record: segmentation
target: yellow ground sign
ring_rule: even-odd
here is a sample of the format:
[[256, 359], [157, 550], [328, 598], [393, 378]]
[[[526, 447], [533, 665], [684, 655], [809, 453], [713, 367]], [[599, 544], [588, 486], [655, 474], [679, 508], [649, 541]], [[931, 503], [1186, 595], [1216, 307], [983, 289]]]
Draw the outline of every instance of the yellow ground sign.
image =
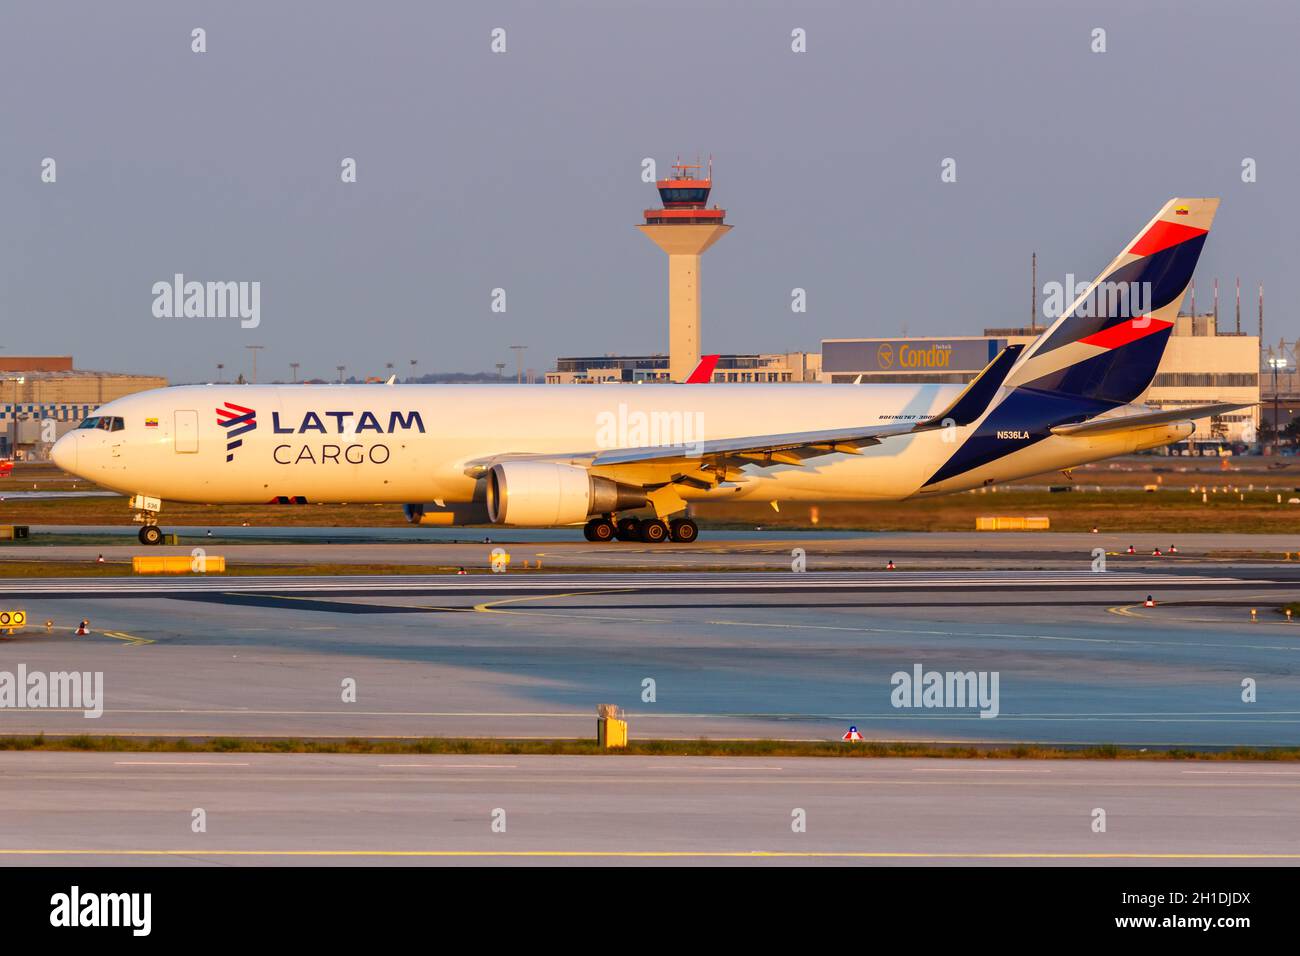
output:
[[226, 569], [224, 556], [205, 555], [201, 558], [188, 555], [174, 555], [172, 556], [135, 556], [132, 560], [134, 573], [147, 574], [224, 573]]

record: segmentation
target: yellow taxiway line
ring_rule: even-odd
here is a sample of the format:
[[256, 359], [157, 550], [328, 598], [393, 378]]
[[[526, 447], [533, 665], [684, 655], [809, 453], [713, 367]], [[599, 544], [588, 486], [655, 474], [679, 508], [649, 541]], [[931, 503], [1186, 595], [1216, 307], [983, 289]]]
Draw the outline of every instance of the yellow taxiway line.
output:
[[[602, 594], [625, 593], [636, 590], [633, 588], [613, 588], [592, 591], [574, 592], [555, 594], [535, 595], [485, 602], [473, 606], [473, 612], [553, 617], [563, 616], [563, 609], [556, 609], [552, 612], [539, 611], [535, 612], [510, 610], [500, 607], [503, 605], [534, 601]], [[612, 617], [604, 617], [597, 615], [584, 615], [582, 620], [627, 620], [624, 616]], [[641, 619], [656, 623], [669, 623], [666, 621], [652, 619]]]
[[[1234, 626], [1240, 624], [1283, 626], [1294, 626], [1291, 620], [1240, 620], [1236, 621], [1211, 618], [1181, 617], [1173, 617], [1162, 615], [1157, 619], [1147, 614], [1139, 613], [1139, 609], [1146, 609], [1145, 604], [1131, 604], [1122, 606], [1111, 607], [1107, 609], [1108, 613], [1131, 618], [1148, 621], [1157, 620], [1162, 623], [1192, 623]], [[1265, 600], [1261, 599], [1261, 605]]]
[[124, 646], [137, 646], [156, 643], [154, 640], [140, 637], [123, 632], [106, 630], [99, 632], [108, 637], [125, 642]]

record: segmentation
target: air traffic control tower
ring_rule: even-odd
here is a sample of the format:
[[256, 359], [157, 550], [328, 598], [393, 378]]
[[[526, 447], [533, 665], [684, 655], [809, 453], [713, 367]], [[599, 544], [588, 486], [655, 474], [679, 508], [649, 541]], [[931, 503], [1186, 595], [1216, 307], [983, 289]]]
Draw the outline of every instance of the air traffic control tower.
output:
[[672, 382], [684, 382], [699, 363], [701, 345], [701, 315], [699, 282], [701, 254], [733, 227], [724, 224], [725, 210], [706, 207], [712, 184], [711, 158], [709, 162], [707, 178], [697, 178], [703, 167], [699, 164], [683, 164], [680, 160], [672, 165], [673, 177], [656, 181], [663, 208], [644, 211], [645, 224], [637, 227], [669, 255], [669, 371]]

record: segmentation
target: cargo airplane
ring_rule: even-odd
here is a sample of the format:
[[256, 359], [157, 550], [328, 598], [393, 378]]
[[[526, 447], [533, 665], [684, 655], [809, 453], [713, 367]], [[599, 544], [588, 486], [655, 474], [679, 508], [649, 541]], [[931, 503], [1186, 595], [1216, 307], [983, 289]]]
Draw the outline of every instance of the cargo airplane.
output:
[[1218, 205], [1218, 199], [1182, 198], [1170, 200], [1044, 333], [1029, 345], [1008, 345], [970, 384], [543, 385], [199, 385], [151, 390], [111, 401], [56, 443], [52, 458], [62, 469], [130, 496], [143, 543], [158, 543], [161, 502], [270, 503], [388, 502], [403, 505], [408, 520], [427, 525], [584, 526], [588, 540], [694, 541], [699, 533], [688, 507], [696, 501], [831, 502], [890, 501], [958, 492], [1165, 445], [1190, 436], [1196, 420], [1247, 406], [1228, 402], [1165, 410], [1134, 403], [1151, 385]]

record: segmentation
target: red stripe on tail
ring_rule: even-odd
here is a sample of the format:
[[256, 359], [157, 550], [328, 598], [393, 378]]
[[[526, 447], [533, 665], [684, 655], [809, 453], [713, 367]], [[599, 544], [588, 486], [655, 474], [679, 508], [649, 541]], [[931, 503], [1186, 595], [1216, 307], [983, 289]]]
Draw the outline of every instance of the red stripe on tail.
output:
[[1160, 220], [1138, 239], [1130, 250], [1132, 254], [1139, 256], [1148, 256], [1197, 236], [1205, 234], [1208, 230], [1168, 221]]
[[1102, 330], [1079, 340], [1080, 343], [1107, 349], [1117, 348], [1160, 331], [1171, 327], [1174, 323], [1146, 317], [1148, 321], [1145, 325], [1138, 325], [1136, 320], [1129, 320]]

